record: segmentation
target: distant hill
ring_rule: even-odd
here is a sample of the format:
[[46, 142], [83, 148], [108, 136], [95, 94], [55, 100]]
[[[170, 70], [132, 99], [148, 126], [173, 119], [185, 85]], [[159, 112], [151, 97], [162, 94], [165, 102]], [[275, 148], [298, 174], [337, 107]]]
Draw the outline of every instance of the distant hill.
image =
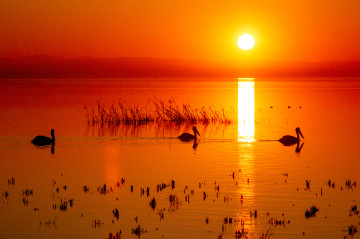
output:
[[288, 63], [282, 62], [251, 62], [251, 63], [203, 61], [176, 59], [136, 58], [58, 58], [46, 56], [31, 56], [17, 59], [0, 58], [0, 78], [115, 78], [162, 77], [229, 77], [233, 78], [248, 77], [311, 77], [360, 77], [360, 61], [352, 62], [292, 62]]

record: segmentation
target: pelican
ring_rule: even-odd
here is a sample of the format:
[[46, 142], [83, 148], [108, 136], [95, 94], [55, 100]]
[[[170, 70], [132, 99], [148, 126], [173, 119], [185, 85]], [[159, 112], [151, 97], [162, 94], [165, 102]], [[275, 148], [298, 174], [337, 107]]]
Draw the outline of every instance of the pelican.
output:
[[35, 145], [39, 146], [48, 145], [54, 145], [55, 143], [54, 128], [53, 130], [52, 128], [51, 133], [52, 138], [51, 138], [44, 136], [39, 135], [34, 138], [31, 142], [32, 143]]
[[194, 125], [193, 128], [192, 127], [194, 134], [195, 135], [193, 135], [189, 133], [185, 133], [181, 134], [178, 138], [183, 141], [189, 141], [193, 139], [195, 140], [197, 139], [197, 135], [199, 135], [200, 137], [200, 135], [196, 127]]
[[300, 138], [299, 136], [300, 134], [303, 139], [304, 139], [304, 137], [301, 132], [299, 127], [298, 126], [295, 130], [297, 135], [297, 137], [292, 136], [288, 135], [283, 136], [282, 138], [277, 141], [281, 142], [283, 145], [288, 146], [289, 146], [300, 142]]

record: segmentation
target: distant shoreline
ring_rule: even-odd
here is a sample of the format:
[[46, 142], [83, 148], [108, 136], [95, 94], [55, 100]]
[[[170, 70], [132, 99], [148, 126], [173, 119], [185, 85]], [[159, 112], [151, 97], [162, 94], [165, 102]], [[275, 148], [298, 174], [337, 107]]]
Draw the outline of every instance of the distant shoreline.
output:
[[360, 77], [360, 61], [346, 62], [252, 62], [248, 63], [244, 62], [223, 62], [176, 59], [143, 58], [139, 57], [117, 58], [58, 58], [46, 56], [32, 56], [20, 58], [0, 58], [0, 78], [4, 79], [21, 78], [151, 78], [193, 78], [191, 77], [224, 78], [269, 78], [274, 77], [279, 78], [290, 77], [307, 78], [311, 77], [316, 78], [355, 78]]

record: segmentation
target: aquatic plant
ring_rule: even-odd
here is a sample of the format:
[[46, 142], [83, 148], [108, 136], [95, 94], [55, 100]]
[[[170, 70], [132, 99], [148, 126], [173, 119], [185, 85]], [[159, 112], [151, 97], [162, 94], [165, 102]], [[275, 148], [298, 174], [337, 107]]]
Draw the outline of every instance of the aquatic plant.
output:
[[174, 212], [175, 211], [179, 209], [179, 205], [181, 205], [181, 202], [180, 202], [178, 197], [175, 195], [170, 194], [169, 197], [170, 206], [168, 211]]
[[231, 217], [225, 217], [223, 221], [224, 224], [232, 224], [233, 222], [233, 218]]
[[122, 231], [120, 230], [121, 231], [117, 232], [114, 234], [110, 232], [107, 239], [121, 239], [121, 235]]
[[98, 189], [98, 192], [101, 194], [106, 195], [107, 191], [107, 187], [105, 183], [101, 188], [101, 185]]
[[243, 228], [240, 230], [236, 230], [235, 233], [235, 238], [237, 239], [244, 238], [248, 238], [248, 231]]
[[160, 218], [160, 221], [164, 219], [164, 210], [166, 209], [161, 209], [160, 211], [159, 209], [157, 214]]
[[310, 190], [310, 184], [311, 180], [306, 180], [306, 186], [305, 190], [308, 191], [306, 190]]
[[[5, 199], [7, 199], [9, 195], [8, 191], [5, 191], [5, 193], [2, 193], [2, 196], [5, 196]], [[1, 198], [3, 197], [0, 198], [2, 200]]]
[[89, 187], [87, 186], [83, 186], [83, 190], [85, 194], [86, 193], [89, 191]]
[[70, 207], [74, 207], [73, 206], [74, 199], [69, 199], [68, 202], [69, 200]]
[[118, 221], [119, 217], [119, 212], [117, 208], [116, 208], [112, 211], [114, 216]]
[[15, 179], [13, 176], [12, 178], [7, 180], [8, 185], [15, 185]]
[[225, 108], [217, 109], [211, 106], [207, 107], [204, 106], [200, 108], [193, 108], [188, 104], [177, 105], [174, 99], [171, 99], [166, 102], [165, 101], [154, 97], [154, 99], [149, 99], [145, 107], [141, 107], [138, 105], [130, 105], [120, 99], [117, 105], [113, 103], [108, 109], [100, 100], [96, 100], [97, 105], [96, 109], [92, 108], [90, 111], [85, 104], [84, 108], [86, 112], [86, 121], [88, 125], [99, 125], [101, 126], [106, 125], [110, 126], [127, 125], [137, 125], [146, 124], [154, 122], [170, 122], [178, 124], [186, 123], [195, 124], [204, 124], [204, 125], [212, 123], [228, 124], [233, 123], [233, 112], [227, 112], [223, 109]]
[[60, 211], [64, 212], [67, 211], [67, 205], [68, 203], [65, 199], [63, 202], [61, 198], [60, 207]]
[[261, 239], [269, 239], [271, 235], [273, 235], [272, 231], [271, 233], [271, 228], [269, 228], [264, 234], [263, 232], [260, 238]]
[[132, 229], [132, 234], [136, 235], [139, 239], [140, 238], [142, 234], [146, 233], [147, 231], [140, 227], [142, 226], [138, 225], [139, 226], [134, 229]]
[[352, 212], [357, 211], [357, 205], [354, 205], [353, 207], [352, 205], [350, 211]]
[[275, 227], [278, 226], [284, 226], [284, 228], [286, 223], [290, 224], [289, 223], [291, 222], [289, 221], [286, 222], [285, 219], [280, 219], [270, 218], [268, 221], [269, 224]]
[[28, 197], [33, 195], [33, 190], [31, 189], [24, 189], [26, 190], [22, 190], [22, 196], [24, 196]]
[[353, 190], [356, 188], [356, 181], [352, 181], [351, 179], [347, 179], [345, 183], [347, 189], [350, 190], [350, 189]]
[[305, 213], [305, 218], [307, 219], [312, 217], [316, 217], [316, 213], [320, 210], [315, 206], [314, 205], [309, 209], [311, 210], [306, 210]]
[[335, 182], [333, 182], [330, 180], [328, 180], [327, 184], [329, 188], [331, 188], [329, 187], [335, 188]]
[[28, 201], [24, 196], [23, 201], [24, 206], [28, 206]]
[[359, 215], [360, 212], [358, 210], [357, 205], [353, 205], [355, 206], [351, 206], [350, 211], [350, 212], [349, 216], [358, 215]]
[[358, 232], [357, 227], [358, 226], [350, 225], [347, 230], [349, 235], [354, 236], [355, 233]]
[[170, 184], [162, 183], [160, 184], [158, 184], [157, 187], [157, 192], [161, 192], [162, 191], [168, 187], [170, 187]]
[[154, 211], [156, 207], [156, 201], [154, 197], [149, 203], [149, 205]]
[[92, 221], [92, 227], [94, 228], [99, 227], [105, 223], [101, 222], [100, 218], [99, 220], [96, 219]]

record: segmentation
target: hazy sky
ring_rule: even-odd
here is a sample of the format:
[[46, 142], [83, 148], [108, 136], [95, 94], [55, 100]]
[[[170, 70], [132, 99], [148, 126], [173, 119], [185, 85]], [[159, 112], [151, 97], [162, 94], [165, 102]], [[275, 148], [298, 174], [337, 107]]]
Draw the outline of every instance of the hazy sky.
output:
[[[302, 61], [347, 61], [360, 60], [360, 0], [303, 0], [299, 1], [283, 0], [215, 1], [183, 0], [53, 0], [0, 0], [0, 57], [14, 57], [34, 55], [46, 55], [60, 57], [148, 57], [230, 61], [237, 60]], [[245, 32], [254, 36], [256, 43], [254, 48], [249, 51], [240, 50], [237, 45], [237, 38]]]

